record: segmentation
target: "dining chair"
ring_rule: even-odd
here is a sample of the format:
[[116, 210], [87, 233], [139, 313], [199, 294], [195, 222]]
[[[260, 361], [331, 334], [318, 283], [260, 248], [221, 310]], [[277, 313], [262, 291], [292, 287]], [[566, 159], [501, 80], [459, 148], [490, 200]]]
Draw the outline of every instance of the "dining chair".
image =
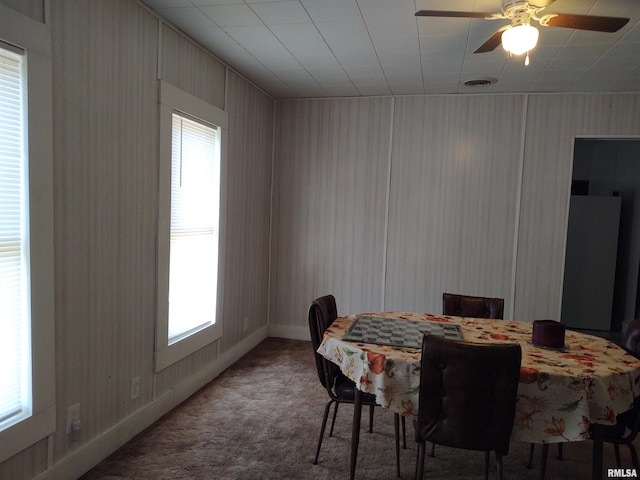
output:
[[476, 344], [447, 339], [432, 335], [424, 335], [422, 349], [418, 414], [415, 423], [415, 436], [418, 447], [416, 467], [416, 480], [423, 478], [426, 442], [462, 449], [485, 451], [485, 480], [488, 478], [489, 457], [491, 451], [495, 451], [498, 480], [503, 478], [502, 457], [508, 454], [510, 440], [515, 414], [515, 408], [522, 353], [519, 344]]
[[[598, 445], [594, 445], [594, 452], [602, 452], [602, 443], [609, 443], [613, 444], [617, 467], [621, 469], [621, 462], [619, 446], [625, 444], [629, 448], [633, 466], [637, 472], [640, 468], [637, 451], [633, 442], [636, 438], [640, 427], [640, 396], [634, 400], [633, 408], [616, 416], [616, 425], [598, 425], [598, 427], [590, 426], [590, 438], [597, 442], [602, 442]], [[640, 358], [640, 319], [634, 319], [628, 325], [623, 338], [621, 346], [629, 353], [637, 358]], [[541, 460], [540, 480], [544, 480], [548, 453], [548, 444], [543, 444]], [[531, 445], [528, 467], [532, 469], [532, 459], [535, 445]], [[558, 443], [558, 459], [562, 460], [562, 443]], [[594, 428], [600, 428], [599, 435], [594, 435]]]
[[[354, 404], [355, 402], [357, 388], [354, 382], [343, 374], [337, 365], [329, 361], [317, 352], [324, 335], [325, 330], [330, 326], [337, 317], [337, 309], [334, 295], [326, 295], [313, 300], [309, 310], [308, 319], [316, 367], [320, 382], [327, 392], [329, 399], [325, 407], [321, 429], [313, 465], [317, 464], [324, 434], [331, 406], [335, 404], [329, 436], [332, 436], [339, 404], [343, 403]], [[361, 392], [362, 405], [369, 405], [369, 432], [373, 432], [373, 424], [374, 408], [377, 404], [374, 394]], [[357, 443], [351, 453], [352, 477], [354, 472], [357, 452]], [[396, 466], [399, 477], [399, 451], [398, 442], [396, 442]], [[396, 437], [398, 437], [399, 414], [395, 414]], [[403, 423], [403, 436], [404, 434], [404, 421]]]
[[500, 298], [482, 297], [465, 295], [448, 293], [443, 293], [443, 314], [448, 315], [480, 318], [503, 319], [504, 303], [504, 299]]
[[640, 358], [640, 319], [633, 319], [628, 325], [625, 332], [621, 346], [629, 353], [633, 355], [638, 358]]
[[[468, 317], [498, 319], [503, 319], [504, 303], [504, 299], [500, 298], [482, 297], [449, 293], [444, 292], [442, 302], [442, 311], [443, 315], [463, 316]], [[431, 447], [430, 456], [435, 457], [435, 443]]]

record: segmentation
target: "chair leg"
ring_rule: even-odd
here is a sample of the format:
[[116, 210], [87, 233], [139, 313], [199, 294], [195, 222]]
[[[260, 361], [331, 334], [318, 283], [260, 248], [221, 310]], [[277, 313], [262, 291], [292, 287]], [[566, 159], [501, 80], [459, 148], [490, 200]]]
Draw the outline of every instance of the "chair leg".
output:
[[535, 446], [536, 445], [532, 443], [530, 446], [529, 460], [527, 466], [530, 470], [532, 468], [533, 464], [533, 458]]
[[[496, 460], [497, 476], [498, 480], [503, 480], [503, 458], [501, 454], [497, 452], [496, 453]], [[487, 455], [488, 457], [488, 453], [487, 451]]]
[[362, 392], [357, 388], [355, 392], [354, 409], [354, 414], [352, 428], [351, 453], [350, 466], [350, 479], [354, 480], [356, 465], [360, 431], [362, 402]]
[[602, 478], [603, 462], [603, 426], [599, 424], [592, 424], [592, 439], [593, 443], [592, 466], [592, 480], [599, 480]]
[[373, 432], [373, 428], [374, 410], [374, 405], [370, 405], [369, 418], [369, 433], [371, 433]]
[[405, 449], [407, 448], [406, 439], [406, 425], [405, 418], [403, 415], [401, 418], [402, 423], [403, 441], [403, 449]]
[[395, 443], [396, 465], [397, 478], [400, 478], [400, 455], [399, 428], [400, 418], [399, 420], [400, 415], [396, 412], [394, 415], [394, 423]]
[[[330, 407], [334, 400], [330, 400], [326, 404], [319, 438], [315, 457], [313, 463], [315, 466], [318, 462], [318, 460], [323, 437], [325, 431]], [[337, 402], [336, 404], [336, 410], [337, 408]]]
[[335, 402], [335, 406], [333, 415], [332, 419], [331, 428], [329, 434], [330, 438], [332, 436], [337, 415], [338, 408], [339, 404], [338, 402]]
[[558, 457], [557, 455], [558, 460], [562, 461], [563, 459], [563, 443], [558, 443]]
[[632, 462], [634, 467], [636, 471], [637, 472], [640, 468], [637, 452], [633, 443], [629, 443], [626, 445], [628, 445], [632, 459]]
[[417, 455], [416, 468], [416, 473], [415, 480], [422, 480], [424, 471], [425, 447], [426, 442], [422, 441], [423, 442], [418, 443], [417, 449], [418, 449]]
[[435, 442], [434, 444], [433, 442], [431, 446], [430, 457], [434, 457], [435, 455]]
[[546, 472], [546, 465], [548, 456], [549, 444], [546, 443], [542, 445], [542, 454], [540, 472], [540, 480], [544, 480]]
[[616, 461], [616, 466], [619, 468], [621, 468], [621, 460], [619, 446], [616, 442], [614, 445], [614, 450]]
[[[488, 480], [489, 463], [490, 457], [490, 452], [485, 450], [484, 474], [484, 480]], [[496, 451], [496, 457], [497, 459], [499, 455]]]

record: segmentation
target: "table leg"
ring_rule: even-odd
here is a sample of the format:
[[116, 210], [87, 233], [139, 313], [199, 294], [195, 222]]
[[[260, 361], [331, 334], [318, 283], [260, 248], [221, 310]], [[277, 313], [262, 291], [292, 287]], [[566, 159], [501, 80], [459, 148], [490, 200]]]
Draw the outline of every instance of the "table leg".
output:
[[362, 392], [356, 388], [354, 402], [354, 413], [352, 429], [351, 461], [350, 462], [350, 479], [354, 480], [355, 476], [356, 463], [359, 439], [361, 419], [362, 399]]
[[597, 424], [593, 424], [592, 427], [593, 454], [592, 463], [592, 480], [601, 480], [602, 476], [603, 462], [603, 429], [601, 425]]

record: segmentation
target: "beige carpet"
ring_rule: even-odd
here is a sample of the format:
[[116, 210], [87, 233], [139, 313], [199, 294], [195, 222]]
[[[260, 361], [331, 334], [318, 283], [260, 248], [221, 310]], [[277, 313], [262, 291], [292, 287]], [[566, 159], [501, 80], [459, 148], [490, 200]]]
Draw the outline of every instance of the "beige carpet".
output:
[[[195, 395], [143, 432], [81, 478], [85, 480], [235, 479], [250, 480], [285, 479], [348, 479], [352, 406], [344, 405], [340, 408], [333, 437], [325, 436], [318, 465], [312, 464], [327, 396], [317, 379], [310, 342], [269, 338]], [[395, 479], [393, 420], [391, 412], [378, 408], [374, 421], [374, 433], [367, 433], [368, 420], [364, 414], [356, 477], [361, 480]], [[483, 454], [437, 446], [435, 458], [426, 457], [424, 479], [483, 479]], [[591, 441], [565, 444], [565, 460], [555, 459], [556, 447], [551, 446], [546, 479], [588, 479], [591, 475]], [[526, 468], [529, 446], [514, 441], [504, 463], [505, 479], [538, 479], [541, 447], [537, 448], [534, 469]], [[404, 479], [413, 479], [416, 451], [411, 428], [408, 422], [407, 449], [401, 451], [401, 472]], [[603, 478], [607, 478], [606, 469], [615, 467], [612, 447], [605, 444], [604, 471]], [[623, 467], [632, 467], [627, 448], [622, 450]], [[495, 478], [495, 465], [491, 465], [490, 478]]]

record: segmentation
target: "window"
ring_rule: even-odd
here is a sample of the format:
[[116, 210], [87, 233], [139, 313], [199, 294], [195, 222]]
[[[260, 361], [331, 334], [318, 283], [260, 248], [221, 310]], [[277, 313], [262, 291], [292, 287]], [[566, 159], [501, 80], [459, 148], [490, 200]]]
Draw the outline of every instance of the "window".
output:
[[24, 71], [23, 52], [15, 53], [0, 46], [0, 143], [0, 316], [3, 320], [3, 334], [0, 338], [0, 363], [5, 366], [0, 373], [0, 430], [14, 424], [31, 414], [30, 390], [31, 376], [28, 310], [29, 288], [26, 267], [29, 263], [27, 204], [26, 200], [27, 186], [25, 181], [26, 165], [23, 130], [24, 120]]
[[219, 338], [222, 333], [222, 324], [219, 318], [221, 244], [219, 235], [222, 203], [221, 174], [222, 155], [227, 118], [225, 112], [166, 83], [160, 82], [160, 204], [158, 246], [158, 323], [156, 343], [156, 372]]
[[216, 316], [220, 182], [219, 128], [206, 125], [173, 112], [172, 133], [171, 197], [171, 216], [170, 239], [168, 343], [172, 344], [214, 323]]
[[3, 365], [0, 375], [0, 463], [55, 431], [53, 256], [52, 129], [51, 49], [50, 28], [0, 4], [0, 330], [0, 360]]

